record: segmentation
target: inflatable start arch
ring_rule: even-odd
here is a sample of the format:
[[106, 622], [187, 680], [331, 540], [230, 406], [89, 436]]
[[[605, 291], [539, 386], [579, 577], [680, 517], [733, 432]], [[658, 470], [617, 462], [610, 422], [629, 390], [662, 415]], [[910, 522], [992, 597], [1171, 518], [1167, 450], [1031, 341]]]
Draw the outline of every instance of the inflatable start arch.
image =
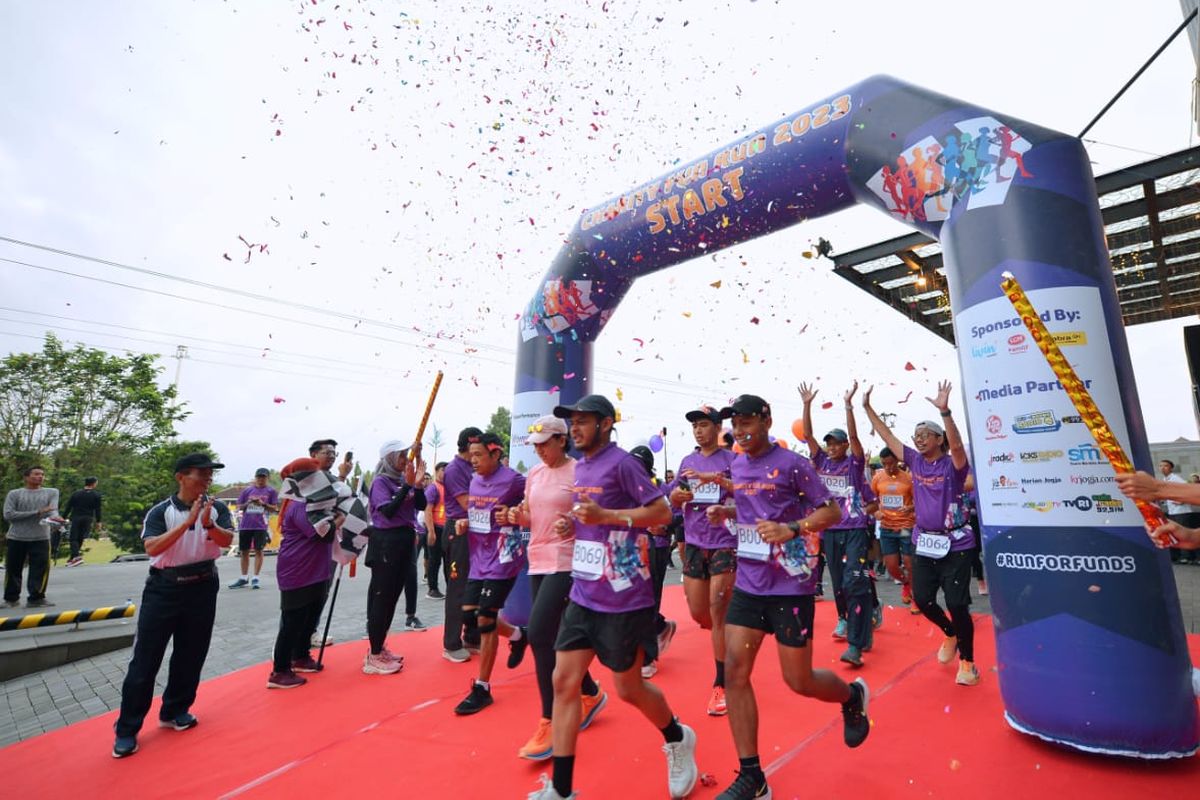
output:
[[536, 458], [525, 441], [531, 420], [590, 392], [593, 343], [637, 277], [857, 203], [870, 204], [941, 241], [950, 289], [997, 637], [998, 676], [1009, 723], [1019, 730], [1088, 751], [1150, 757], [1190, 756], [1197, 748], [1197, 712], [1178, 598], [1168, 558], [1149, 542], [1136, 509], [1116, 492], [1112, 473], [1038, 349], [1029, 346], [1018, 316], [1000, 290], [1001, 272], [1011, 271], [1020, 281], [1136, 464], [1147, 469], [1150, 459], [1088, 156], [1078, 139], [883, 77], [874, 77], [584, 212], [522, 317], [513, 416], [514, 464]]

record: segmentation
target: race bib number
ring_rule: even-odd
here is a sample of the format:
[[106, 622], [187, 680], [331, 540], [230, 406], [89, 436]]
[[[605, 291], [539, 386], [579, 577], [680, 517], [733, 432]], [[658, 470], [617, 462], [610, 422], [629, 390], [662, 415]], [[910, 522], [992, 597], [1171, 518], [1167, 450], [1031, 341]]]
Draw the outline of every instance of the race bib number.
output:
[[733, 524], [733, 531], [737, 538], [737, 553], [738, 557], [765, 562], [769, 560], [771, 548], [770, 544], [762, 540], [755, 526], [740, 524]]
[[606, 562], [607, 547], [602, 543], [576, 539], [574, 547], [572, 562], [572, 573], [575, 578], [593, 581], [599, 580], [603, 575]]
[[935, 559], [942, 559], [951, 549], [951, 538], [946, 535], [925, 533], [923, 532], [917, 535], [916, 554]]
[[468, 527], [470, 532], [481, 534], [487, 534], [491, 532], [491, 513], [490, 509], [469, 508], [468, 511]]
[[700, 504], [712, 504], [720, 501], [721, 487], [717, 482], [699, 484], [693, 488], [693, 502]]
[[881, 498], [881, 505], [883, 509], [893, 510], [897, 510], [903, 507], [903, 496], [899, 495], [883, 495]]

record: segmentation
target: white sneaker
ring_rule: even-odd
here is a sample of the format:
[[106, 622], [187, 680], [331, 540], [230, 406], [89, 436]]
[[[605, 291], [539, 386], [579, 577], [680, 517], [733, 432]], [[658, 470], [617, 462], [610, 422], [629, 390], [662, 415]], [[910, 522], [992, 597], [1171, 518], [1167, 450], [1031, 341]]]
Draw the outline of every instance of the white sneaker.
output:
[[571, 800], [577, 796], [577, 793], [573, 791], [565, 798], [554, 789], [552, 782], [544, 772], [540, 777], [542, 784], [540, 789], [527, 795], [528, 800]]
[[470, 660], [470, 652], [464, 648], [460, 648], [455, 650], [443, 650], [443, 657], [447, 660], [456, 663], [463, 663]]
[[398, 662], [385, 658], [382, 654], [378, 655], [373, 655], [368, 653], [364, 660], [362, 671], [365, 674], [372, 674], [383, 675], [394, 674], [402, 669], [402, 662]]
[[[310, 639], [310, 646], [313, 648], [317, 648], [321, 647], [321, 634], [317, 633], [312, 635]], [[325, 637], [324, 644], [327, 646], [334, 644], [334, 640], [332, 636]]]
[[671, 798], [684, 798], [692, 791], [699, 777], [698, 768], [695, 759], [696, 735], [693, 729], [686, 725], [681, 724], [683, 731], [683, 741], [663, 745], [663, 750], [667, 757], [669, 790]]

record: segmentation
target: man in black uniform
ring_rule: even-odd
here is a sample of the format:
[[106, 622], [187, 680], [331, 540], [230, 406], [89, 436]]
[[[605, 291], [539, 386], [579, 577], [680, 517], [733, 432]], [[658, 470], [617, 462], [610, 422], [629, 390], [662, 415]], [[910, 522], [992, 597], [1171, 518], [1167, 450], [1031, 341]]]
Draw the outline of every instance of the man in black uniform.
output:
[[231, 514], [224, 504], [206, 495], [214, 470], [224, 468], [207, 454], [198, 452], [181, 457], [174, 466], [178, 492], [152, 507], [145, 517], [141, 539], [152, 562], [142, 597], [132, 657], [123, 686], [120, 713], [114, 727], [116, 735], [112, 756], [120, 759], [138, 751], [137, 735], [151, 706], [155, 682], [168, 642], [173, 639], [174, 649], [159, 714], [159, 726], [181, 731], [195, 727], [198, 719], [188, 711], [194, 700], [213, 629], [219, 583], [215, 561], [234, 538]]
[[71, 567], [81, 564], [83, 560], [81, 551], [82, 543], [91, 532], [94, 524], [98, 526], [101, 522], [101, 496], [97, 489], [98, 481], [97, 477], [87, 477], [84, 482], [84, 488], [73, 493], [66, 504], [66, 516], [71, 522], [69, 535], [70, 553], [66, 566]]

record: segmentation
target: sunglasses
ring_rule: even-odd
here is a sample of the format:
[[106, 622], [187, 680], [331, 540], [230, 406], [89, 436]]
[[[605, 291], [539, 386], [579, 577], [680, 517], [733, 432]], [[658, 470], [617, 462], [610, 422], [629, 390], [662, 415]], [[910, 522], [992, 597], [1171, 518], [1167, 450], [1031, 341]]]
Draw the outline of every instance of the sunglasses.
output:
[[539, 433], [546, 429], [546, 426], [540, 423], [539, 423], [528, 426], [528, 433], [532, 434], [535, 433]]

